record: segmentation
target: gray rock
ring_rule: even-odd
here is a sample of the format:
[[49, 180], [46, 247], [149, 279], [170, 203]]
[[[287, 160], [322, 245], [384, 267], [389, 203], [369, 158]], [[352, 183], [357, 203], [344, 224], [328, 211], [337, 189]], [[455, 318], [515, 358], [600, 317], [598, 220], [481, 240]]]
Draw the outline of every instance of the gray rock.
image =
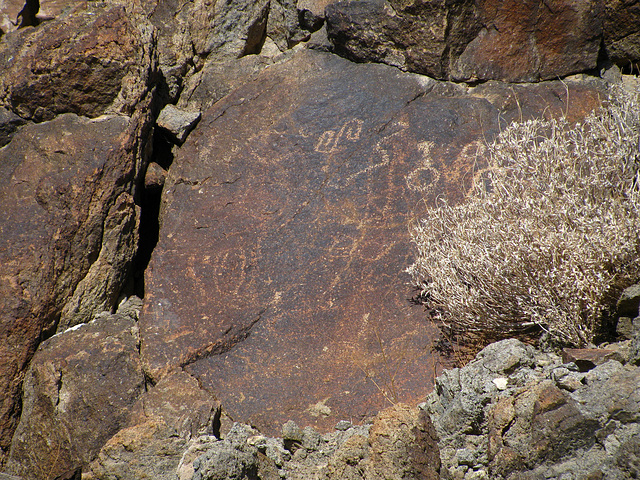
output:
[[640, 304], [640, 283], [629, 287], [623, 291], [617, 303], [617, 314], [620, 316], [624, 316], [632, 318], [638, 317]]
[[26, 123], [24, 119], [3, 107], [0, 107], [0, 147], [2, 147], [10, 142], [11, 139], [18, 128]]
[[341, 431], [345, 431], [352, 427], [353, 426], [350, 421], [342, 420], [336, 424], [335, 429]]
[[628, 363], [635, 365], [640, 365], [640, 332], [637, 332], [634, 337], [631, 341], [629, 348], [628, 357]]
[[200, 111], [190, 111], [179, 108], [173, 105], [167, 105], [161, 112], [157, 120], [157, 125], [167, 131], [174, 142], [178, 144], [182, 144], [191, 130], [195, 127], [201, 116]]
[[233, 446], [230, 442], [224, 441], [219, 441], [211, 447], [208, 451], [193, 462], [194, 473], [193, 480], [257, 480], [258, 476], [258, 466], [257, 451], [243, 451]]

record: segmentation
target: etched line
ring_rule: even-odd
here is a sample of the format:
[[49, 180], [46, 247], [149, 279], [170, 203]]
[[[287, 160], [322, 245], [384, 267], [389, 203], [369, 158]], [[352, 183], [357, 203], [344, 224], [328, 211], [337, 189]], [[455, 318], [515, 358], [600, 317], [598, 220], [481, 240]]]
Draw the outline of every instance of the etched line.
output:
[[351, 119], [344, 124], [339, 130], [328, 130], [322, 133], [318, 139], [314, 148], [315, 151], [321, 153], [331, 153], [337, 149], [341, 141], [355, 141], [359, 139], [362, 129], [363, 121], [359, 119]]
[[440, 172], [432, 166], [431, 150], [435, 144], [430, 141], [418, 143], [418, 147], [422, 154], [422, 165], [415, 169], [410, 174], [406, 176], [406, 182], [409, 189], [426, 194], [433, 190], [440, 177]]

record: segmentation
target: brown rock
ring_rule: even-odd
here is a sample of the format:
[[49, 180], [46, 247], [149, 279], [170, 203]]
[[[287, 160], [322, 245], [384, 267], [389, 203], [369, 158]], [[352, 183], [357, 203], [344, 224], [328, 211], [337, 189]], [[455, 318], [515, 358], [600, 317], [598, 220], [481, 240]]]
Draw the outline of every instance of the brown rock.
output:
[[[437, 198], [459, 201], [473, 182], [474, 169], [482, 160], [482, 142], [497, 133], [500, 111], [483, 98], [469, 96], [464, 89], [446, 88], [431, 80], [383, 66], [352, 64], [334, 56], [304, 50], [288, 62], [267, 68], [256, 80], [238, 89], [207, 111], [178, 153], [164, 186], [162, 231], [147, 274], [145, 308], [141, 318], [142, 354], [151, 376], [157, 379], [176, 366], [183, 366], [216, 393], [234, 419], [253, 423], [264, 432], [276, 434], [286, 420], [327, 430], [340, 418], [360, 419], [373, 416], [389, 401], [418, 402], [431, 387], [424, 379], [434, 374], [434, 360], [427, 353], [435, 335], [424, 323], [422, 311], [407, 302], [412, 295], [402, 271], [410, 262], [411, 247], [406, 224]], [[521, 104], [525, 116], [550, 109], [545, 99], [555, 96], [548, 91]], [[485, 92], [499, 106], [506, 89]], [[576, 104], [581, 105], [580, 90], [576, 88]]]
[[0, 103], [24, 118], [40, 121], [52, 119], [56, 114], [70, 112], [85, 116], [96, 117], [105, 113], [123, 113], [130, 115], [148, 92], [150, 79], [154, 68], [151, 51], [154, 44], [152, 32], [139, 31], [129, 20], [122, 7], [99, 4], [79, 3], [73, 13], [34, 28], [27, 28], [5, 35], [0, 43], [0, 70], [4, 73], [0, 78]]
[[184, 108], [206, 110], [229, 93], [247, 82], [255, 79], [261, 71], [273, 62], [266, 57], [259, 55], [248, 55], [241, 58], [232, 60], [207, 62], [201, 70], [190, 77], [186, 82], [179, 101], [178, 106]]
[[0, 150], [0, 300], [0, 389], [4, 394], [0, 399], [0, 449], [7, 449], [19, 414], [18, 394], [23, 375], [39, 342], [56, 331], [90, 320], [95, 313], [114, 308], [137, 246], [137, 217], [131, 191], [136, 172], [142, 162], [141, 146], [137, 138], [144, 138], [145, 117], [134, 121], [121, 116], [90, 120], [67, 113], [50, 122], [22, 127], [9, 144]]
[[555, 78], [595, 68], [602, 38], [603, 4], [601, 0], [580, 1], [572, 0], [559, 0], [547, 3], [478, 1], [470, 2], [372, 0], [362, 1], [342, 1], [329, 4], [326, 9], [328, 33], [337, 53], [353, 60], [381, 62], [396, 66], [404, 70], [425, 74], [436, 78], [470, 82], [494, 79], [515, 82], [529, 82]]
[[25, 0], [4, 0], [0, 6], [0, 37], [2, 37], [2, 32], [7, 33], [16, 30], [22, 21], [18, 16], [19, 14], [25, 6], [26, 2]]
[[510, 82], [532, 82], [560, 77], [596, 68], [602, 35], [603, 4], [601, 0], [578, 1], [574, 0], [557, 0], [545, 3], [483, 0], [478, 3], [478, 17], [483, 26], [479, 33], [466, 47], [459, 57], [452, 62], [451, 77], [457, 81], [471, 81], [497, 79]]
[[195, 379], [184, 372], [178, 371], [167, 376], [141, 397], [132, 409], [127, 427], [121, 430], [108, 441], [101, 450], [97, 458], [83, 473], [83, 479], [174, 479], [179, 463], [190, 439], [203, 435], [213, 435], [217, 431], [220, 414], [220, 403], [200, 387]]
[[562, 81], [558, 80], [525, 85], [511, 84], [495, 81], [489, 81], [470, 89], [469, 94], [486, 99], [499, 109], [502, 117], [506, 122], [521, 121], [543, 118], [549, 120], [553, 118], [565, 117], [571, 123], [583, 120], [587, 114], [598, 109], [601, 105], [602, 99], [606, 98], [607, 92], [605, 82], [594, 79], [583, 81], [568, 79]]
[[530, 386], [512, 398], [501, 399], [489, 410], [488, 423], [490, 468], [493, 475], [505, 475], [524, 470], [532, 469], [546, 462], [556, 462], [583, 449], [587, 449], [595, 443], [595, 432], [601, 427], [598, 422], [583, 415], [579, 409], [576, 401], [567, 393], [559, 389], [549, 380], [545, 380], [538, 384]]
[[234, 419], [252, 421], [264, 431], [277, 433], [287, 419], [328, 428], [339, 418], [371, 417], [394, 396], [414, 403], [430, 389], [423, 378], [433, 373], [433, 360], [428, 353], [434, 333], [424, 323], [422, 311], [407, 302], [412, 294], [402, 270], [409, 264], [410, 242], [406, 225], [422, 207], [422, 198], [432, 201], [438, 194], [454, 200], [462, 198], [465, 184], [470, 188], [473, 153], [481, 136], [496, 131], [497, 112], [487, 101], [469, 98], [419, 97], [433, 84], [427, 79], [404, 74], [388, 67], [355, 65], [330, 55], [306, 51], [289, 62], [266, 70], [258, 80], [236, 91], [206, 113], [178, 154], [165, 184], [162, 229], [148, 274], [146, 304], [141, 320], [143, 357], [154, 379], [180, 364], [216, 393]]
[[596, 366], [613, 359], [620, 361], [621, 357], [620, 353], [614, 350], [602, 349], [590, 349], [586, 348], [582, 349], [572, 348], [564, 348], [562, 352], [562, 358], [565, 363], [573, 362], [577, 365], [581, 372], [585, 372], [590, 370]]
[[19, 127], [25, 124], [26, 121], [5, 108], [0, 107], [0, 147], [7, 145]]
[[138, 356], [135, 322], [130, 318], [115, 314], [100, 317], [89, 324], [53, 337], [43, 343], [34, 357], [24, 379], [22, 416], [12, 441], [7, 467], [9, 472], [31, 479], [68, 478], [85, 464], [92, 460], [106, 441], [125, 425], [129, 410], [144, 391], [144, 378]]
[[640, 1], [636, 0], [605, 0], [604, 39], [604, 45], [608, 58], [622, 68], [627, 68], [631, 67], [637, 71], [640, 60]]
[[366, 472], [366, 477], [372, 480], [382, 478], [392, 480], [399, 479], [439, 479], [440, 463], [440, 455], [435, 430], [427, 414], [419, 408], [398, 404], [380, 413], [375, 419], [370, 431], [369, 442], [371, 447], [369, 460]]
[[329, 459], [328, 463], [324, 470], [324, 477], [328, 480], [362, 480], [366, 463], [368, 461], [370, 450], [368, 439], [360, 435], [354, 435], [347, 439]]
[[390, 0], [350, 0], [330, 3], [326, 8], [327, 33], [336, 53], [358, 62], [380, 62], [396, 66], [404, 70], [427, 75], [440, 79], [449, 78], [450, 64], [473, 39], [481, 28], [475, 10], [474, 2], [467, 0], [457, 2], [452, 6], [442, 0], [425, 2]]

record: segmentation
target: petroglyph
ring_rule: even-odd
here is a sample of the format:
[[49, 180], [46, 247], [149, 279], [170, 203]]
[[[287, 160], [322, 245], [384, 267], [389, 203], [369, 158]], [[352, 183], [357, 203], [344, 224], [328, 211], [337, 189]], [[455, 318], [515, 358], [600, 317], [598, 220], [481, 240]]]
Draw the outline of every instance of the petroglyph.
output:
[[412, 190], [420, 192], [425, 195], [433, 191], [440, 177], [440, 173], [437, 169], [433, 167], [433, 161], [431, 157], [431, 150], [434, 146], [434, 142], [429, 141], [425, 142], [419, 142], [418, 147], [422, 154], [422, 165], [417, 168], [405, 177], [408, 188]]
[[337, 150], [340, 143], [344, 141], [355, 141], [359, 139], [362, 129], [363, 121], [359, 119], [351, 119], [344, 124], [339, 130], [328, 130], [322, 133], [318, 139], [314, 148], [315, 151], [321, 153], [331, 153]]

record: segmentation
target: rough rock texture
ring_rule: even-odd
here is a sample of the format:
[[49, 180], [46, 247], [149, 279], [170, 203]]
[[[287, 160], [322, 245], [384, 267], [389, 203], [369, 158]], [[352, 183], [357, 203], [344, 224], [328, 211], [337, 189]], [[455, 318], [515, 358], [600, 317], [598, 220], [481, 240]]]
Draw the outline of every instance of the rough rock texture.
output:
[[155, 43], [153, 34], [149, 29], [137, 28], [121, 7], [92, 2], [76, 4], [74, 11], [54, 21], [47, 22], [37, 28], [26, 28], [4, 36], [0, 45], [0, 103], [22, 117], [39, 121], [48, 120], [61, 113], [70, 112], [85, 116], [96, 117], [105, 113], [122, 113], [130, 115], [148, 92], [155, 67], [152, 54]]
[[42, 124], [24, 126], [0, 152], [0, 344], [0, 391], [4, 392], [0, 405], [0, 448], [6, 451], [19, 414], [18, 393], [26, 368], [39, 342], [56, 331], [90, 320], [94, 313], [113, 308], [128, 272], [137, 244], [137, 216], [132, 194], [133, 182], [143, 160], [139, 142], [147, 122], [144, 115], [138, 118], [113, 117], [90, 120], [69, 113]]
[[[482, 151], [482, 141], [497, 133], [502, 111], [510, 119], [569, 113], [577, 118], [599, 105], [600, 89], [590, 85], [555, 82], [527, 94], [499, 86], [472, 92], [384, 66], [352, 64], [333, 55], [301, 50], [289, 60], [271, 67], [204, 113], [200, 123], [177, 153], [164, 185], [161, 234], [147, 274], [147, 301], [141, 321], [142, 353], [149, 376], [157, 379], [176, 366], [183, 366], [216, 393], [235, 420], [250, 421], [266, 433], [273, 433], [288, 419], [326, 429], [338, 418], [371, 418], [388, 400], [414, 402], [426, 394], [424, 376], [434, 374], [434, 360], [428, 353], [432, 334], [423, 323], [421, 311], [406, 300], [412, 296], [402, 272], [411, 250], [405, 224], [438, 196], [458, 202], [472, 184], [476, 154]], [[393, 383], [388, 372], [399, 367]], [[371, 299], [384, 298], [372, 308]]]
[[602, 35], [603, 0], [556, 0], [549, 2], [535, 2], [482, 0], [478, 2], [478, 18], [483, 27], [477, 35], [451, 64], [451, 78], [457, 81], [471, 81], [495, 79], [514, 82], [529, 82], [560, 77], [596, 68]]
[[326, 9], [328, 34], [336, 52], [356, 61], [381, 62], [441, 79], [470, 82], [494, 79], [513, 82], [530, 82], [560, 77], [596, 68], [602, 44], [611, 61], [627, 67], [640, 60], [640, 29], [638, 21], [640, 10], [637, 2], [557, 0], [546, 2], [495, 1], [491, 0], [452, 2], [433, 0], [428, 2], [388, 0], [353, 0], [330, 3]]
[[273, 59], [262, 55], [248, 55], [238, 59], [225, 61], [207, 62], [202, 69], [190, 77], [186, 82], [181, 96], [178, 105], [180, 107], [205, 111], [232, 91], [249, 81], [254, 80], [264, 68], [274, 63]]
[[201, 115], [199, 111], [191, 111], [180, 109], [172, 105], [167, 105], [160, 113], [156, 122], [157, 126], [165, 130], [170, 137], [175, 143], [179, 144], [183, 143], [185, 139], [198, 121]]
[[640, 2], [637, 0], [606, 0], [605, 5], [604, 28], [604, 44], [606, 53], [610, 60], [616, 63], [621, 67], [628, 68], [637, 72], [639, 68], [637, 64], [640, 59], [640, 30], [638, 26], [640, 25]]
[[441, 79], [448, 79], [452, 63], [466, 46], [478, 33], [481, 27], [474, 1], [448, 2], [437, 0], [425, 2], [414, 1], [360, 0], [348, 0], [330, 3], [326, 8], [327, 34], [337, 53], [355, 61], [380, 62], [396, 66], [404, 70], [418, 73]]
[[144, 390], [145, 384], [137, 349], [137, 329], [133, 318], [118, 314], [100, 316], [90, 323], [52, 337], [41, 345], [33, 359], [24, 379], [22, 417], [12, 441], [7, 468], [9, 472], [31, 479], [68, 478], [94, 458], [104, 443], [124, 426], [131, 408]]
[[[176, 473], [179, 480], [199, 480], [250, 479], [273, 480], [284, 478], [289, 480], [352, 479], [376, 480], [382, 478], [390, 480], [411, 479], [437, 479], [440, 463], [436, 436], [430, 420], [423, 411], [415, 407], [399, 404], [378, 413], [371, 425], [356, 427], [344, 420], [337, 424], [334, 432], [322, 435], [310, 427], [306, 427], [302, 430], [293, 422], [289, 421], [283, 427], [283, 438], [267, 438], [248, 425], [236, 423], [222, 439], [205, 435], [191, 441], [183, 456]], [[292, 432], [297, 439], [292, 442]]]
[[7, 145], [19, 127], [25, 124], [26, 121], [5, 108], [0, 107], [0, 147]]
[[[10, 453], [9, 468], [26, 478], [180, 478], [228, 476], [295, 479], [432, 476], [437, 469], [431, 428], [422, 413], [399, 405], [364, 427], [338, 422], [336, 433], [322, 434], [305, 424], [324, 428], [348, 417], [355, 423], [372, 418], [389, 402], [417, 402], [427, 393], [442, 364], [429, 354], [433, 333], [424, 324], [420, 307], [413, 308], [402, 272], [411, 255], [406, 224], [424, 208], [421, 198], [460, 201], [482, 167], [483, 146], [507, 121], [564, 115], [577, 122], [606, 95], [602, 82], [575, 77], [536, 85], [486, 82], [471, 89], [404, 73], [388, 66], [356, 65], [332, 55], [300, 51], [305, 48], [329, 49], [324, 27], [305, 47], [299, 43], [323, 25], [327, 0], [75, 0], [0, 1], [0, 466]], [[640, 363], [640, 336], [634, 333], [636, 312], [619, 324], [628, 341], [608, 346], [613, 353], [572, 352], [574, 362], [545, 370], [536, 351], [532, 363], [479, 357], [489, 375], [489, 397], [474, 387], [444, 389], [444, 416], [433, 419], [440, 431], [448, 425], [456, 431], [442, 441], [443, 476], [509, 470], [514, 457], [537, 475], [556, 476], [573, 468], [571, 461], [613, 477], [637, 474], [635, 365]], [[434, 69], [442, 78], [531, 80], [592, 67], [596, 42], [624, 70], [637, 61], [637, 2], [547, 2], [543, 5], [492, 2], [368, 2], [329, 9], [342, 24], [348, 49], [411, 70]], [[138, 359], [134, 307], [115, 304], [132, 287], [131, 264], [137, 247], [154, 244], [154, 201], [165, 187], [160, 245], [141, 291], [148, 292], [142, 322], [143, 363]], [[152, 122], [168, 102], [204, 118], [182, 147], [150, 142]], [[250, 420], [269, 433], [291, 417], [282, 439], [265, 437], [249, 426], [226, 432], [231, 418]], [[473, 432], [452, 453], [450, 442], [464, 431]], [[189, 132], [174, 128], [161, 117], [157, 124], [179, 135]], [[515, 374], [543, 368], [518, 384]], [[621, 77], [617, 66], [602, 74], [606, 78]], [[511, 402], [518, 412], [504, 429]], [[74, 325], [89, 325], [43, 340]], [[549, 441], [541, 432], [563, 432]]]
[[[465, 367], [447, 371], [436, 380], [436, 388], [422, 407], [430, 414], [438, 433], [442, 463], [442, 478], [538, 479], [547, 478], [596, 478], [619, 479], [634, 478], [636, 466], [624, 459], [634, 455], [628, 452], [640, 431], [640, 368], [611, 359], [586, 372], [581, 372], [573, 362], [564, 364], [559, 356], [540, 352], [515, 340], [506, 340], [489, 346]], [[628, 341], [619, 345], [625, 363], [630, 357]]]
[[439, 478], [440, 458], [435, 430], [428, 416], [419, 409], [405, 405], [398, 404], [380, 413], [375, 419], [369, 433], [369, 443], [371, 448], [366, 473], [367, 478], [374, 479], [382, 478], [389, 479], [431, 479], [435, 480]]
[[220, 405], [209, 393], [199, 387], [198, 382], [186, 373], [178, 371], [166, 377], [141, 397], [131, 410], [126, 426], [106, 442], [96, 459], [83, 473], [83, 480], [100, 479], [108, 480], [147, 479], [173, 479], [182, 457], [190, 439], [214, 435], [219, 427]]

